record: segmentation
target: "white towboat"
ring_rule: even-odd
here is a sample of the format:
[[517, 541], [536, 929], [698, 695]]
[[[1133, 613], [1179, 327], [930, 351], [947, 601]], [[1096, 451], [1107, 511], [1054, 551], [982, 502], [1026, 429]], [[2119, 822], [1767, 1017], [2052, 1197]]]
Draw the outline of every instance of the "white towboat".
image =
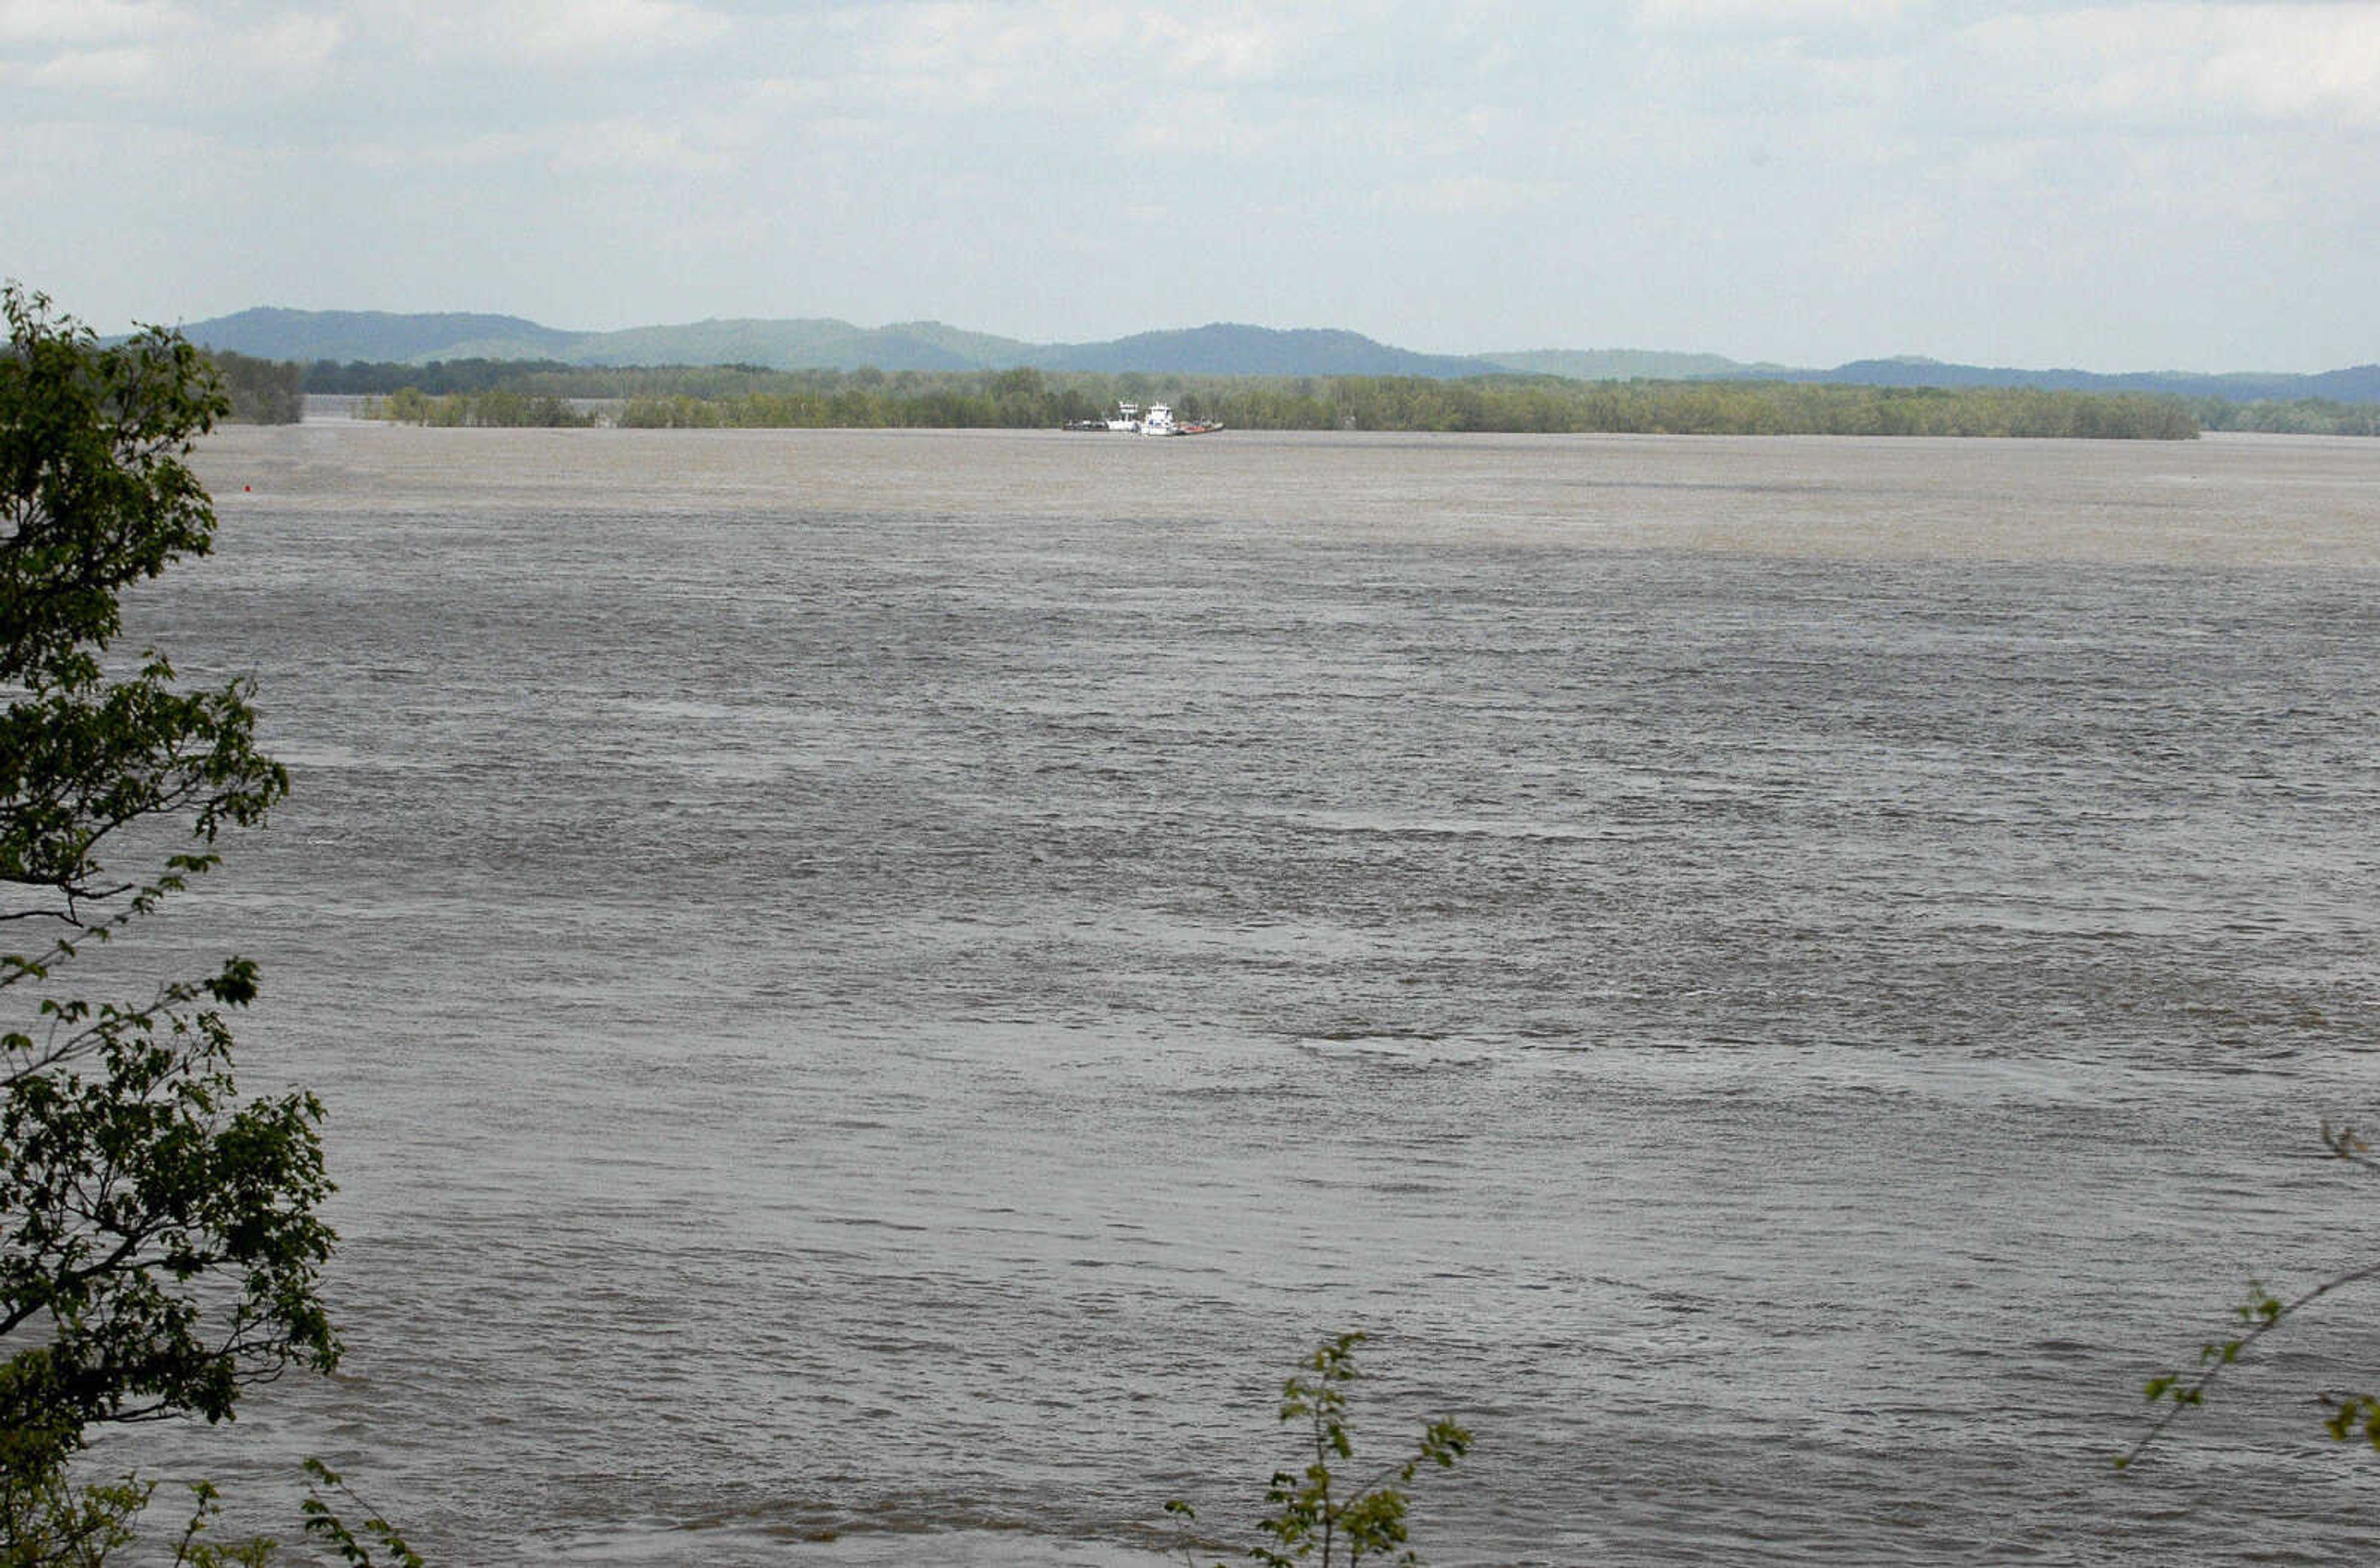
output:
[[1153, 402], [1144, 411], [1137, 403], [1120, 401], [1113, 415], [1103, 419], [1072, 421], [1063, 428], [1075, 432], [1133, 433], [1152, 436], [1180, 436], [1210, 433], [1225, 428], [1220, 421], [1177, 421], [1169, 404]]

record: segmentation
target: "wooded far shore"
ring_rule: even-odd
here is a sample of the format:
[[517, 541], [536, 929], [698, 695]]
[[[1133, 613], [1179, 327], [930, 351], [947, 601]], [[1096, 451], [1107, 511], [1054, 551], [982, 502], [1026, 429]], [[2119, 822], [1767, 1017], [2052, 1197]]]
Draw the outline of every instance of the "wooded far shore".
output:
[[1100, 416], [1119, 402], [1170, 402], [1177, 417], [1244, 430], [1478, 432], [1905, 435], [2184, 440], [2207, 430], [2380, 435], [2380, 406], [2306, 399], [2246, 402], [2143, 393], [2100, 393], [2011, 387], [1897, 387], [1741, 380], [1588, 382], [1519, 374], [1452, 379], [1399, 376], [1244, 377], [1010, 371], [774, 371], [754, 366], [579, 367], [542, 361], [457, 360], [423, 365], [276, 361], [217, 353], [239, 419], [284, 423], [298, 419], [305, 393], [364, 394], [363, 416], [433, 426], [617, 426], [625, 428], [1051, 428]]

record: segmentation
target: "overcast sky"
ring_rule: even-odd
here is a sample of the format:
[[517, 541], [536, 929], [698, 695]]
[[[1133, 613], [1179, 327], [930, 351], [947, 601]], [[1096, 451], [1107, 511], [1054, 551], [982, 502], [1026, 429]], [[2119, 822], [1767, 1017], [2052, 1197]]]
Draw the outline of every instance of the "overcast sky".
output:
[[0, 0], [0, 268], [101, 329], [200, 319], [249, 307], [503, 311], [582, 330], [739, 316], [939, 321], [1033, 340], [1084, 340], [1216, 321], [1347, 328], [1425, 351], [1644, 346], [1817, 365], [1894, 352], [2030, 367], [2317, 370], [2380, 359], [2380, 3], [1978, 5], [1796, 0], [1479, 4], [829, 0]]

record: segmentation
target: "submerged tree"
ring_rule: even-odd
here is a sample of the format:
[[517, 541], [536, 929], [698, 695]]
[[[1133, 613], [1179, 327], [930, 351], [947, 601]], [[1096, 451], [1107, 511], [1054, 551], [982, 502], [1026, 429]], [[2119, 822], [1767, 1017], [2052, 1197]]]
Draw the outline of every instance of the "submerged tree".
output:
[[205, 359], [178, 335], [152, 328], [112, 347], [12, 284], [0, 296], [10, 334], [0, 371], [0, 1562], [44, 1561], [39, 1532], [113, 1510], [121, 1520], [132, 1491], [65, 1488], [65, 1466], [95, 1425], [189, 1415], [227, 1419], [243, 1388], [295, 1364], [329, 1370], [339, 1346], [317, 1289], [334, 1236], [317, 1213], [331, 1189], [322, 1167], [317, 1100], [302, 1091], [247, 1100], [236, 1088], [227, 1014], [256, 995], [256, 967], [243, 958], [120, 1001], [67, 994], [72, 967], [215, 864], [221, 832], [260, 822], [288, 788], [285, 770], [258, 749], [249, 683], [184, 690], [164, 655], [115, 656], [122, 591], [211, 548], [215, 520], [207, 494], [183, 459], [227, 405]]
[[227, 417], [234, 421], [264, 424], [291, 424], [300, 422], [304, 413], [305, 369], [295, 362], [257, 358], [222, 349], [208, 356], [228, 400]]

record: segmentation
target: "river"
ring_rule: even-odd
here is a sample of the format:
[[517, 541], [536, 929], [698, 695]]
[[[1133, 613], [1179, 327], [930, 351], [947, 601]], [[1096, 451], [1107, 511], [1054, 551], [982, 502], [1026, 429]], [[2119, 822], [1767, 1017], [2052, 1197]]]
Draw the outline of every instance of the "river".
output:
[[261, 1392], [231, 1429], [148, 1432], [101, 1452], [221, 1478], [284, 1536], [294, 1459], [321, 1453], [446, 1562], [1148, 1563], [1177, 1495], [1234, 1551], [1288, 1448], [1271, 1405], [1296, 1356], [1335, 1331], [1366, 1330], [1357, 1440], [1384, 1454], [1436, 1413], [1474, 1428], [1473, 1456], [1416, 1486], [1415, 1544], [1439, 1563], [2205, 1563], [2351, 1560], [2380, 1549], [2379, 1460], [2327, 1442], [2313, 1392], [2380, 1376], [2368, 1298], [2309, 1313], [2126, 1477], [2107, 1463], [2145, 1417], [2138, 1387], [2219, 1330], [2249, 1278], [2299, 1287], [2373, 1252], [2371, 1179], [2319, 1154], [2317, 1123], [2372, 1114], [2380, 1042], [2380, 443], [2241, 437], [2185, 444], [1257, 435], [1168, 442], [1037, 433], [423, 431], [335, 420], [212, 436], [198, 456], [224, 521], [219, 553], [135, 596], [132, 628], [200, 679], [249, 671], [294, 795], [140, 951], [259, 958], [266, 991], [240, 1033], [246, 1082], [307, 1082], [329, 1103], [345, 1370]]

